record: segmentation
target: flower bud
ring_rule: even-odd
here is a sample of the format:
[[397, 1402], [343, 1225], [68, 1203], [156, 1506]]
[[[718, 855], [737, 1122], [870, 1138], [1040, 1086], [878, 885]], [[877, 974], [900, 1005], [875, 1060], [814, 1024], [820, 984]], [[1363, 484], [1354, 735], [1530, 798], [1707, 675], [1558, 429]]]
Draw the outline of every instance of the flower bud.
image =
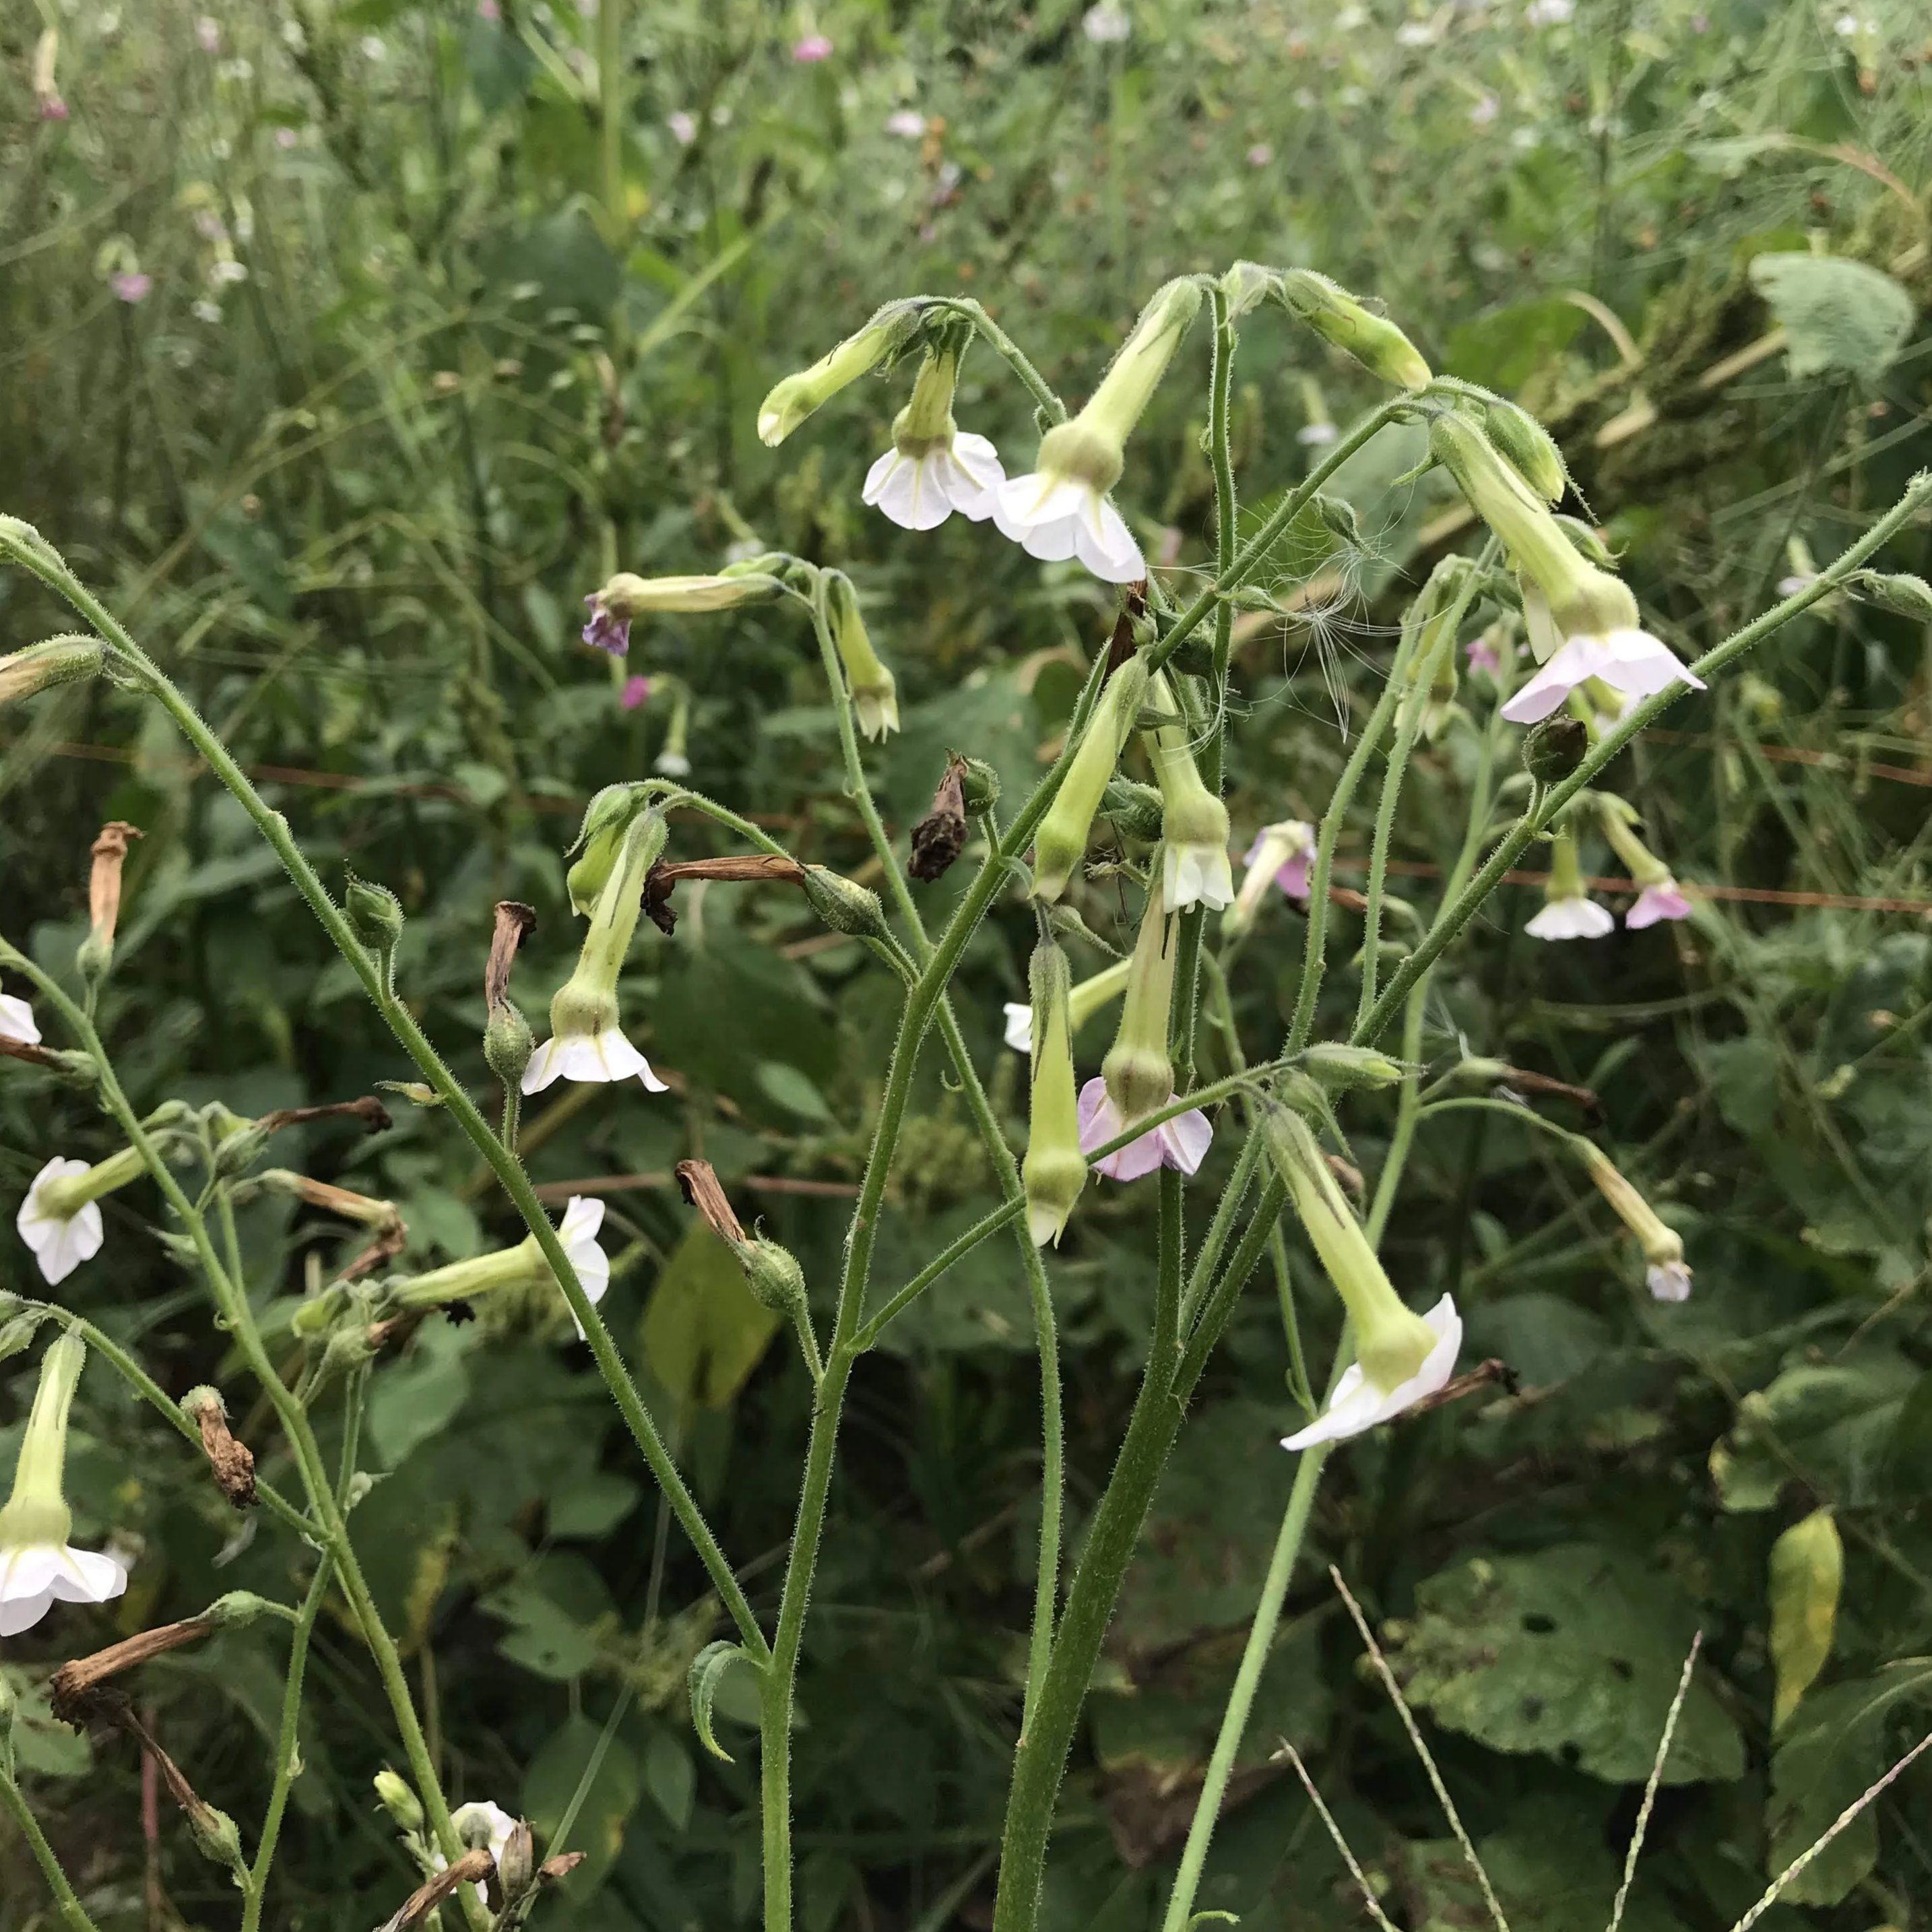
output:
[[59, 683], [92, 677], [102, 670], [105, 646], [96, 638], [64, 634], [0, 657], [0, 707]]
[[489, 1009], [483, 1042], [484, 1054], [487, 1064], [506, 1090], [518, 1090], [535, 1048], [533, 1033], [527, 1021], [514, 1004], [506, 999]]
[[861, 616], [854, 585], [842, 572], [834, 572], [825, 578], [826, 617], [846, 678], [860, 728], [868, 741], [879, 739], [899, 728], [896, 682], [890, 670], [878, 656]]
[[[1846, 580], [1845, 588], [1855, 596], [1894, 613], [1924, 623], [1932, 623], [1932, 586], [1916, 574], [1862, 570], [1854, 572]], [[4, 701], [4, 662], [0, 662], [0, 701]]]
[[1407, 1071], [1403, 1064], [1374, 1049], [1337, 1043], [1319, 1043], [1304, 1051], [1300, 1064], [1324, 1088], [1331, 1092], [1378, 1089], [1399, 1084]]
[[757, 430], [762, 442], [776, 448], [808, 417], [852, 382], [899, 355], [909, 344], [919, 328], [924, 306], [916, 299], [903, 299], [883, 305], [863, 327], [808, 368], [784, 378], [768, 393], [759, 411]]
[[1580, 518], [1564, 513], [1557, 513], [1553, 520], [1576, 550], [1586, 560], [1606, 571], [1613, 570], [1618, 562], [1617, 553], [1613, 552], [1594, 529]]
[[256, 1594], [246, 1591], [234, 1591], [215, 1599], [201, 1614], [200, 1620], [211, 1632], [242, 1627], [278, 1607]]
[[1134, 728], [1149, 680], [1144, 662], [1136, 656], [1115, 670], [1094, 706], [1082, 738], [1063, 776], [1060, 787], [1035, 833], [1034, 897], [1051, 903], [1060, 897], [1085, 851], [1090, 827], [1127, 736]]
[[502, 1898], [506, 1901], [515, 1899], [530, 1887], [536, 1875], [533, 1836], [528, 1822], [519, 1819], [511, 1830], [496, 1862], [497, 1880]]
[[1106, 1091], [1124, 1123], [1129, 1126], [1166, 1104], [1174, 1094], [1174, 1073], [1168, 1048], [1172, 997], [1178, 939], [1178, 919], [1165, 910], [1162, 892], [1157, 886], [1149, 892], [1124, 991], [1122, 1015], [1114, 1046], [1102, 1064]]
[[1688, 1298], [1693, 1272], [1684, 1262], [1682, 1238], [1662, 1221], [1642, 1195], [1594, 1144], [1578, 1137], [1573, 1143], [1595, 1185], [1637, 1240], [1646, 1265], [1646, 1284], [1655, 1300], [1678, 1303]]
[[1280, 272], [1252, 262], [1241, 260], [1237, 262], [1222, 276], [1220, 285], [1231, 321], [1238, 320], [1271, 295], [1280, 296]]
[[1492, 396], [1484, 404], [1484, 426], [1490, 441], [1540, 496], [1552, 505], [1560, 500], [1568, 490], [1569, 478], [1561, 452], [1544, 427], [1531, 414], [1514, 403]]
[[650, 805], [651, 794], [642, 784], [622, 782], [602, 788], [589, 802], [576, 839], [566, 855], [578, 854], [566, 875], [566, 888], [574, 910], [581, 916], [590, 917], [616, 862], [624, 836], [633, 820]]
[[962, 801], [968, 814], [979, 814], [994, 809], [1000, 795], [1000, 781], [996, 770], [983, 760], [963, 754], [953, 754], [960, 770]]
[[794, 1255], [779, 1244], [761, 1236], [752, 1236], [736, 1246], [734, 1251], [753, 1297], [768, 1310], [794, 1317], [806, 1307], [806, 1288], [802, 1268]]
[[1076, 1077], [1072, 1052], [1070, 974], [1065, 954], [1057, 945], [1044, 940], [1036, 949], [1028, 968], [1031, 1010], [1031, 1090], [1028, 1145], [1022, 1166], [1029, 1232], [1036, 1246], [1058, 1241], [1086, 1183], [1088, 1163], [1080, 1145]]
[[878, 895], [825, 867], [806, 866], [800, 884], [805, 896], [818, 918], [830, 929], [852, 937], [880, 938], [889, 936], [889, 928]]
[[202, 1801], [185, 1808], [193, 1840], [198, 1850], [208, 1860], [244, 1875], [247, 1868], [242, 1857], [239, 1832], [234, 1820], [226, 1813]]
[[421, 1804], [409, 1784], [394, 1771], [386, 1768], [376, 1773], [373, 1783], [380, 1802], [394, 1821], [406, 1832], [418, 1832], [424, 1822], [424, 1814]]
[[779, 594], [783, 586], [776, 578], [749, 571], [646, 578], [627, 572], [616, 573], [584, 600], [590, 614], [583, 631], [584, 642], [620, 658], [628, 653], [631, 622], [645, 614], [711, 613], [770, 598]]
[[1162, 835], [1164, 807], [1159, 789], [1117, 774], [1108, 781], [1100, 803], [1100, 815], [1106, 817], [1126, 836], [1150, 843], [1159, 841]]
[[1293, 268], [1281, 274], [1274, 291], [1291, 313], [1326, 340], [1348, 353], [1381, 379], [1405, 389], [1420, 390], [1432, 380], [1429, 365], [1401, 330], [1327, 277], [1312, 271]]
[[1581, 720], [1566, 713], [1558, 713], [1535, 726], [1526, 734], [1520, 751], [1523, 767], [1539, 784], [1556, 784], [1572, 775], [1582, 764], [1589, 748], [1588, 730]]
[[1138, 421], [1204, 298], [1197, 279], [1183, 276], [1164, 284], [1150, 299], [1096, 391], [1076, 418], [1050, 431], [1042, 440], [1037, 468], [1090, 481], [1103, 494], [1118, 482], [1124, 462], [1124, 443]]
[[344, 911], [355, 937], [368, 950], [385, 960], [392, 953], [403, 932], [404, 916], [398, 898], [386, 886], [362, 879], [352, 873], [347, 876], [344, 901]]

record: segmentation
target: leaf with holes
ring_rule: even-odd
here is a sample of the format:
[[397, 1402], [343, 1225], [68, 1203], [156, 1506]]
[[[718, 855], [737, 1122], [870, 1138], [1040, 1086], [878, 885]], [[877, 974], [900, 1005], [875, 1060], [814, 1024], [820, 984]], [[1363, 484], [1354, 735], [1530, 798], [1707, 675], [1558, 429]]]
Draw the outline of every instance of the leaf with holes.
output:
[[[1436, 1574], [1418, 1588], [1416, 1616], [1390, 1628], [1391, 1659], [1412, 1702], [1427, 1708], [1437, 1721], [1500, 1751], [1546, 1754], [1609, 1782], [1637, 1782], [1647, 1776], [1696, 1622], [1692, 1606], [1670, 1578], [1622, 1554], [1579, 1542], [1526, 1556], [1472, 1559]], [[1669, 1784], [1736, 1779], [1744, 1771], [1743, 1747], [1734, 1724], [1706, 1684], [1694, 1681], [1663, 1774]]]

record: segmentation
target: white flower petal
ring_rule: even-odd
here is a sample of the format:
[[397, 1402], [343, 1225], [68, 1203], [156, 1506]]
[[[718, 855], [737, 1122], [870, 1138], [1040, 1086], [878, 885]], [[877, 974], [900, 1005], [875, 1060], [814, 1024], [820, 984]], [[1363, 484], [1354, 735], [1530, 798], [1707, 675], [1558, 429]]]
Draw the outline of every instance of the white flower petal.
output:
[[1093, 494], [1088, 488], [1073, 478], [1036, 471], [1007, 479], [998, 487], [994, 515], [1003, 532], [1018, 541], [1029, 530], [1079, 516], [1084, 497]]
[[1646, 1284], [1654, 1298], [1661, 1302], [1680, 1303], [1688, 1298], [1691, 1291], [1692, 1272], [1687, 1264], [1680, 1261], [1652, 1265], [1646, 1272]]
[[1696, 689], [1706, 688], [1705, 684], [1660, 640], [1640, 629], [1614, 632], [1602, 641], [1603, 667], [1598, 674], [1615, 688], [1637, 698], [1651, 695], [1679, 682]]
[[1524, 928], [1530, 935], [1549, 941], [1600, 938], [1615, 930], [1615, 918], [1607, 908], [1587, 898], [1570, 897], [1550, 900]]
[[127, 1587], [127, 1568], [112, 1556], [50, 1544], [0, 1546], [0, 1636], [15, 1635], [33, 1625], [57, 1601], [102, 1604], [120, 1595]]
[[1192, 1108], [1165, 1123], [1156, 1132], [1162, 1142], [1166, 1164], [1190, 1178], [1197, 1172], [1212, 1143], [1213, 1126], [1204, 1111]]
[[1004, 470], [994, 445], [986, 437], [963, 432], [955, 434], [950, 454], [953, 475], [947, 486], [954, 508], [973, 520], [983, 520], [994, 515], [998, 490], [1005, 479]]
[[525, 1094], [542, 1090], [560, 1078], [588, 1084], [610, 1083], [638, 1076], [650, 1091], [668, 1091], [667, 1085], [655, 1076], [645, 1058], [614, 1026], [596, 1035], [575, 1034], [556, 1036], [542, 1043], [532, 1055], [520, 1084]]
[[1502, 716], [1508, 722], [1520, 724], [1536, 724], [1553, 712], [1574, 688], [1592, 676], [1604, 674], [1610, 660], [1603, 640], [1591, 636], [1578, 636], [1568, 640], [1502, 707]]
[[1386, 1392], [1368, 1381], [1359, 1364], [1352, 1364], [1338, 1380], [1333, 1399], [1322, 1414], [1309, 1426], [1282, 1441], [1284, 1448], [1299, 1450], [1322, 1442], [1339, 1441], [1362, 1432], [1389, 1419], [1442, 1388], [1451, 1377], [1462, 1340], [1462, 1324], [1451, 1296], [1445, 1295], [1423, 1317], [1438, 1338], [1414, 1376]]
[[42, 1037], [28, 1000], [20, 998], [0, 994], [0, 1036], [32, 1044], [39, 1042]]
[[889, 448], [876, 460], [868, 470], [862, 489], [862, 502], [868, 506], [876, 505], [884, 488], [906, 460], [896, 446]]
[[1142, 580], [1148, 574], [1144, 555], [1118, 510], [1091, 490], [1083, 503], [1076, 530], [1076, 550], [1081, 561], [1094, 574], [1109, 583], [1126, 584]]
[[1030, 1054], [1032, 1048], [1032, 1010], [1030, 1004], [1006, 1002], [1004, 1007], [1005, 1022], [1004, 1043], [1012, 1050]]
[[35, 1257], [41, 1274], [51, 1286], [62, 1281], [82, 1263], [99, 1252], [105, 1237], [102, 1211], [98, 1202], [86, 1202], [70, 1216], [59, 1216], [48, 1210], [41, 1198], [44, 1185], [51, 1180], [72, 1178], [86, 1173], [88, 1164], [81, 1160], [55, 1156], [40, 1169], [16, 1216], [16, 1230]]

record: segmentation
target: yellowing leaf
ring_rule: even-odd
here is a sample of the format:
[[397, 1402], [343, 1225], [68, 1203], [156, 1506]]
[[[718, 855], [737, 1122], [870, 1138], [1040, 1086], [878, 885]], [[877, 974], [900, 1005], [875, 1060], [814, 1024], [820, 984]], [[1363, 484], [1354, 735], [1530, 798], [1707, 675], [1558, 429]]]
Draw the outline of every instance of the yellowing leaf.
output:
[[644, 1317], [641, 1331], [642, 1351], [652, 1373], [678, 1402], [720, 1409], [728, 1405], [752, 1374], [780, 1324], [780, 1317], [756, 1301], [724, 1242], [701, 1223], [694, 1222], [658, 1276]]
[[1774, 1729], [1781, 1730], [1806, 1691], [1814, 1682], [1830, 1654], [1843, 1577], [1843, 1545], [1828, 1508], [1819, 1510], [1784, 1532], [1773, 1546], [1769, 1562], [1770, 1647], [1775, 1674]]

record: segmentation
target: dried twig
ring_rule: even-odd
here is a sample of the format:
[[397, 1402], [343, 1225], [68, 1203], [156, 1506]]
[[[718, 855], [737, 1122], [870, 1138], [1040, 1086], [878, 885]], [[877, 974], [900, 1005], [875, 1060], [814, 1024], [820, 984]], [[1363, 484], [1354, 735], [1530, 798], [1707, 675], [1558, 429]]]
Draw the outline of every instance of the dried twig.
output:
[[693, 860], [657, 862], [647, 875], [643, 892], [643, 908], [646, 916], [668, 936], [675, 931], [676, 915], [670, 902], [671, 891], [681, 880], [703, 880], [739, 882], [776, 881], [800, 884], [806, 876], [805, 868], [798, 861], [780, 854], [736, 854]]
[[1276, 1756], [1286, 1755], [1298, 1774], [1321, 1820], [1361, 1893], [1370, 1913], [1381, 1932], [1396, 1932], [1328, 1808], [1320, 1795], [1298, 1752], [1284, 1738]]
[[494, 1874], [495, 1861], [486, 1847], [472, 1848], [412, 1892], [394, 1915], [384, 1922], [379, 1932], [408, 1932], [464, 1883], [482, 1883]]
[[1664, 1725], [1660, 1740], [1640, 1807], [1607, 1932], [1618, 1932], [1620, 1925], [1676, 1725], [1686, 1699], [1701, 1648], [1702, 1634], [1700, 1630], [1694, 1636]]

